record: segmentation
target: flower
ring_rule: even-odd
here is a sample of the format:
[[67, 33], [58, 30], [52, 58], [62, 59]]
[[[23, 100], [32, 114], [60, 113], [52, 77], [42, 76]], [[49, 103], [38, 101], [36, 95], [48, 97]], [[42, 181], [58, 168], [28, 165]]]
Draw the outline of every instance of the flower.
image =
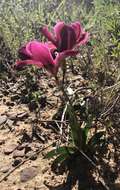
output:
[[16, 69], [18, 69], [26, 65], [35, 65], [40, 68], [44, 67], [49, 72], [53, 75], [56, 76], [59, 68], [60, 66], [61, 61], [65, 59], [67, 57], [73, 55], [75, 55], [79, 52], [71, 50], [67, 50], [63, 52], [59, 53], [56, 52], [56, 48], [53, 44], [49, 42], [50, 43], [42, 43], [35, 40], [33, 41], [31, 41], [21, 47], [18, 52], [19, 56], [21, 60], [16, 61], [16, 65], [15, 63]]
[[84, 31], [84, 30], [79, 22], [75, 22], [71, 24], [66, 24], [63, 22], [58, 22], [54, 27], [54, 36], [50, 31], [49, 33], [48, 28], [49, 27], [45, 26], [42, 28], [40, 30], [48, 40], [52, 42], [57, 48], [58, 52], [62, 52], [66, 50], [70, 50], [77, 46], [84, 44], [88, 41], [89, 37], [89, 33]]

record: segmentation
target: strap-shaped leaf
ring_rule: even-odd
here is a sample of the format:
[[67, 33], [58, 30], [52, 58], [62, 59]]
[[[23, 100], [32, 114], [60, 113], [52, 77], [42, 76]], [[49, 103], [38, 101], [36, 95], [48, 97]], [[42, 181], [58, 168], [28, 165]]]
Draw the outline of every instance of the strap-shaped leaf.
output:
[[74, 145], [80, 148], [82, 145], [82, 132], [79, 124], [74, 110], [72, 106], [70, 105], [69, 105], [67, 110], [69, 115], [70, 127], [72, 135], [72, 138]]
[[88, 134], [88, 133], [90, 129], [92, 124], [93, 118], [89, 118], [89, 120], [84, 123], [84, 128], [82, 128], [83, 135], [82, 133], [83, 137], [83, 145], [86, 145], [87, 144]]
[[52, 150], [45, 155], [45, 158], [53, 158], [53, 157], [61, 154], [65, 154], [69, 155], [74, 153], [74, 148], [72, 147], [68, 147], [64, 146], [62, 147], [57, 148], [53, 150]]
[[61, 164], [70, 156], [68, 154], [60, 154], [54, 161], [53, 163], [57, 164]]

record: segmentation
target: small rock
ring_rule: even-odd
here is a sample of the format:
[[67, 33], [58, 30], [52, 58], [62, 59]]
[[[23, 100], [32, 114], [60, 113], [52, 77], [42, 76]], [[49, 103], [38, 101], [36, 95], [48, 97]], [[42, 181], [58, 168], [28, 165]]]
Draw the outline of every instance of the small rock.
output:
[[29, 115], [27, 112], [24, 112], [17, 115], [18, 120], [19, 119], [27, 118]]
[[12, 126], [14, 122], [13, 120], [8, 119], [6, 123], [9, 127], [13, 127]]
[[13, 154], [13, 158], [20, 157], [24, 157], [25, 153], [25, 150], [24, 149], [20, 151], [19, 150], [15, 150]]
[[18, 146], [17, 150], [22, 150], [28, 146], [30, 144], [28, 143], [24, 143], [22, 144], [19, 146]]
[[6, 173], [11, 169], [11, 165], [5, 165], [7, 166], [2, 166], [4, 167], [0, 168], [0, 172], [5, 173]]
[[20, 158], [16, 158], [12, 164], [13, 167], [15, 167], [21, 163], [22, 161], [22, 159]]
[[23, 182], [28, 182], [26, 181], [30, 180], [35, 177], [38, 173], [38, 172], [37, 168], [33, 167], [28, 167], [30, 168], [26, 168], [21, 171], [20, 176], [20, 181]]
[[17, 145], [13, 144], [9, 146], [10, 147], [5, 148], [4, 153], [5, 155], [9, 155], [10, 154], [15, 150], [16, 146]]
[[13, 112], [9, 113], [6, 115], [8, 116], [10, 120], [16, 120], [17, 116], [17, 113]]
[[7, 116], [5, 115], [1, 116], [0, 117], [0, 125], [4, 124], [7, 120]]

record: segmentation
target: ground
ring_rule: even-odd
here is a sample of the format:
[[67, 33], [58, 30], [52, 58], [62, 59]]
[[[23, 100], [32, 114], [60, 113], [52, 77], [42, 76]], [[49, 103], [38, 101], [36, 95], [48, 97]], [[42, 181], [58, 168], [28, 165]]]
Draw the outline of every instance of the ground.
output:
[[[2, 190], [9, 189], [9, 190], [18, 189], [49, 189], [46, 184], [54, 187], [62, 184], [65, 180], [65, 175], [56, 176], [52, 173], [50, 164], [48, 160], [44, 159], [44, 155], [48, 148], [47, 148], [51, 143], [56, 142], [59, 138], [59, 131], [53, 127], [50, 128], [50, 125], [46, 128], [36, 121], [35, 117], [35, 113], [30, 111], [27, 104], [22, 104], [18, 101], [16, 97], [21, 91], [20, 87], [22, 79], [17, 82], [8, 79], [7, 83], [1, 80], [1, 86], [2, 86], [0, 95], [1, 99], [0, 104], [0, 111], [1, 115], [0, 122], [0, 150], [1, 148], [0, 157], [0, 174], [1, 180], [5, 176], [7, 172], [9, 172], [14, 168], [20, 163], [27, 159], [27, 157], [35, 152], [40, 150], [40, 153], [32, 157], [34, 158], [29, 159], [24, 163], [17, 169], [17, 168], [6, 178], [1, 182], [0, 186]], [[44, 82], [40, 81], [41, 85], [39, 86], [42, 87], [42, 84], [47, 93], [44, 95], [49, 98], [47, 100], [49, 104], [47, 105], [47, 109], [42, 108], [40, 111], [41, 119], [45, 121], [52, 120], [53, 115], [55, 115], [60, 103], [60, 101], [57, 95], [53, 95], [53, 88], [55, 84], [54, 80], [51, 81], [51, 87], [52, 89], [48, 88], [45, 77], [43, 77]], [[29, 180], [25, 182], [21, 182], [20, 174], [22, 170], [31, 167], [36, 167], [37, 172], [33, 179]], [[37, 132], [41, 133], [31, 139], [33, 123], [35, 122], [40, 131]], [[14, 155], [16, 151], [20, 155]], [[54, 90], [56, 90], [56, 87], [54, 87]], [[16, 100], [11, 100], [12, 98]]]
[[[40, 112], [38, 113], [33, 109], [34, 107], [32, 103], [32, 107], [27, 103], [21, 101], [21, 93], [26, 89], [25, 82], [25, 78], [22, 76], [6, 77], [1, 80], [0, 105], [0, 150], [0, 186], [2, 190], [35, 190], [39, 189], [43, 190], [52, 189], [56, 190], [61, 189], [71, 189], [69, 183], [69, 177], [67, 181], [68, 172], [59, 173], [55, 174], [51, 169], [52, 160], [48, 160], [44, 158], [47, 151], [56, 146], [56, 143], [61, 139], [59, 128], [61, 124], [56, 125], [56, 120], [60, 121], [59, 120], [59, 110], [61, 105], [60, 94], [59, 90], [56, 86], [54, 79], [47, 75], [44, 71], [38, 85], [43, 92], [42, 96], [43, 100], [40, 105]], [[102, 181], [104, 183], [104, 179], [111, 184], [111, 189], [120, 189], [119, 162], [119, 145], [117, 140], [116, 143], [116, 150], [113, 142], [109, 142], [107, 149], [104, 155], [104, 159], [101, 159], [99, 166], [102, 170], [104, 167]], [[70, 79], [68, 83], [72, 86], [74, 90], [79, 87], [85, 87], [89, 83], [80, 76], [74, 74]], [[78, 183], [76, 182], [72, 189], [78, 189]], [[95, 181], [99, 181], [100, 175], [94, 177]], [[104, 187], [100, 186], [94, 188], [97, 189], [105, 189]], [[96, 169], [94, 168], [94, 173]], [[7, 178], [5, 176], [8, 174]]]

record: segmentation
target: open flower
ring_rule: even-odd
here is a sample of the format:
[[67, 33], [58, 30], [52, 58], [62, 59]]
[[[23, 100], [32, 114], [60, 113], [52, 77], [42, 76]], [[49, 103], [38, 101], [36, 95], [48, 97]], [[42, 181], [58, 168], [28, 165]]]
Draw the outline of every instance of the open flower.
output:
[[64, 59], [69, 56], [75, 55], [79, 52], [71, 50], [67, 50], [63, 52], [59, 53], [56, 52], [56, 47], [51, 43], [43, 43], [36, 41], [30, 41], [19, 49], [18, 53], [21, 60], [18, 61], [17, 60], [15, 65], [17, 69], [18, 69], [26, 65], [35, 65], [39, 67], [40, 68], [44, 67], [49, 72], [53, 75], [56, 76], [59, 68], [60, 66], [60, 62]]
[[84, 30], [79, 22], [76, 22], [68, 25], [63, 22], [58, 22], [54, 27], [54, 34], [48, 31], [48, 27], [46, 26], [40, 29], [40, 30], [48, 40], [52, 42], [57, 48], [58, 52], [62, 52], [66, 50], [70, 50], [77, 46], [84, 44], [88, 41], [89, 37], [89, 33], [84, 31]]

